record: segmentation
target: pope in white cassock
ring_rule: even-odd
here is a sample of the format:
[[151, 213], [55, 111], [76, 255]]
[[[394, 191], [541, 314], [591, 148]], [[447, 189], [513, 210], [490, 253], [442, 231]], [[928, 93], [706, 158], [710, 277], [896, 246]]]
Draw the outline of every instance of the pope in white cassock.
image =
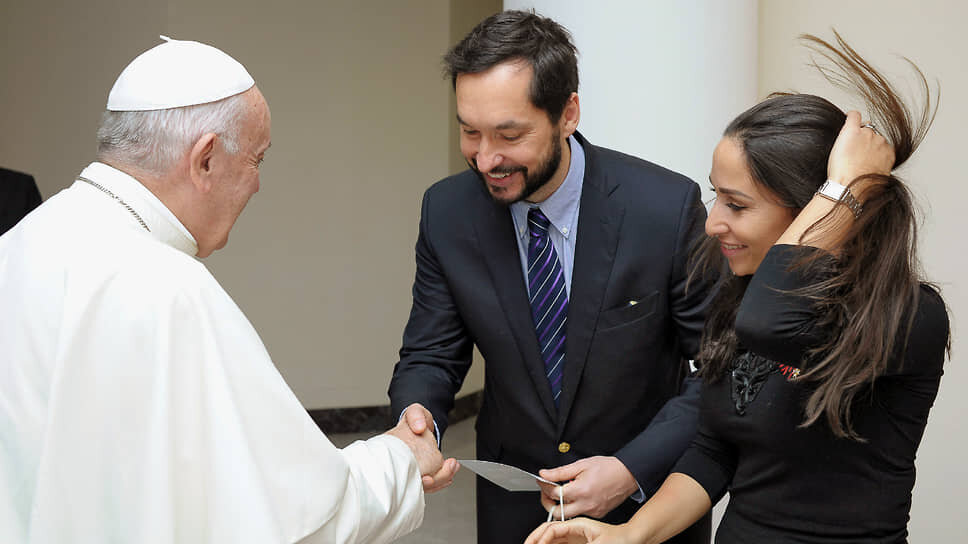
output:
[[204, 257], [224, 246], [232, 225], [259, 184], [258, 168], [270, 143], [270, 116], [266, 102], [243, 66], [221, 51], [201, 43], [170, 40], [143, 53], [122, 72], [111, 91], [98, 134], [98, 160], [83, 170], [71, 186], [51, 198], [0, 239], [0, 540], [3, 544], [87, 542], [194, 543], [387, 542], [416, 528], [423, 521], [424, 493], [445, 486], [456, 471], [456, 461], [443, 461], [425, 421], [405, 421], [383, 435], [338, 449], [320, 432], [273, 365], [259, 337], [239, 308], [195, 256]]

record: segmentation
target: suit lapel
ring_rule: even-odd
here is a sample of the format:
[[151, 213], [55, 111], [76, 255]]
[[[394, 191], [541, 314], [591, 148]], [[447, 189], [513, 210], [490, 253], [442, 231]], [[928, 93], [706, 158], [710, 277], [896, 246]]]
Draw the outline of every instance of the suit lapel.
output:
[[580, 203], [579, 218], [568, 311], [568, 316], [565, 365], [558, 421], [558, 432], [562, 432], [573, 402], [585, 365], [613, 264], [621, 226], [624, 215], [624, 206], [608, 197], [616, 187], [598, 166], [596, 149], [580, 136], [576, 135], [583, 147], [586, 157], [586, 166]]
[[533, 322], [512, 220], [507, 207], [493, 202], [489, 195], [484, 194], [488, 202], [476, 208], [480, 211], [475, 221], [476, 235], [499, 300], [531, 380], [545, 410], [553, 422], [557, 417], [556, 410], [548, 381], [545, 375]]

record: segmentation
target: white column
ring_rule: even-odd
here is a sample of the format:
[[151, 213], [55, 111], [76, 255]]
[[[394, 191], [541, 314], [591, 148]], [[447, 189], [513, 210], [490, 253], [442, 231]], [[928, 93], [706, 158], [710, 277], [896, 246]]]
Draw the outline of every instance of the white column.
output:
[[757, 101], [757, 2], [753, 0], [684, 0], [680, 1], [632, 0], [577, 1], [569, 0], [504, 0], [505, 9], [534, 9], [540, 14], [556, 20], [571, 31], [579, 53], [581, 119], [578, 130], [594, 144], [626, 152], [680, 172], [699, 183], [708, 199], [708, 177], [712, 152], [728, 122]]

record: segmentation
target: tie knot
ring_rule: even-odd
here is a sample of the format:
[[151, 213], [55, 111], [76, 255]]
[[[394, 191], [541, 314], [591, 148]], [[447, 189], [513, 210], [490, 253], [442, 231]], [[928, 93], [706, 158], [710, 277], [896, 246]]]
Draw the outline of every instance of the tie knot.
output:
[[530, 209], [528, 215], [529, 231], [538, 235], [543, 235], [547, 233], [550, 225], [550, 220], [543, 214], [539, 208], [535, 207]]

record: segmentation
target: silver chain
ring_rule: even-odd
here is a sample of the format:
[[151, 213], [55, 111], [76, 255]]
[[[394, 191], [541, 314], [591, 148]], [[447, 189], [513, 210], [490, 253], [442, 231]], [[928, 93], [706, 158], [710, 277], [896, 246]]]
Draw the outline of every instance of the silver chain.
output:
[[100, 190], [115, 200], [128, 210], [136, 219], [138, 222], [146, 231], [151, 232], [149, 228], [140, 216], [132, 207], [119, 197], [109, 190], [101, 185], [93, 181], [82, 176], [78, 176], [78, 180], [85, 182]]

